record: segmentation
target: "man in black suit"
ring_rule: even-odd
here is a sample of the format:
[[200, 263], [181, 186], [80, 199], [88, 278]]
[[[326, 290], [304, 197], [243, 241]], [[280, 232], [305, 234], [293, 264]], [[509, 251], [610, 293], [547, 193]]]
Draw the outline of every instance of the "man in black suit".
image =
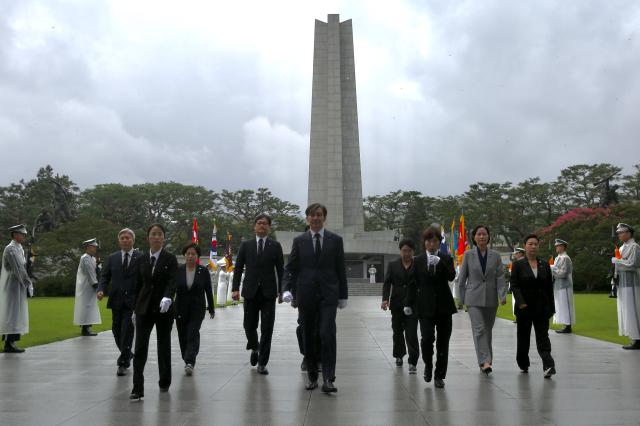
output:
[[[232, 294], [233, 300], [239, 300], [240, 296], [239, 290], [243, 271], [245, 275], [242, 291], [242, 296], [244, 300], [244, 327], [247, 338], [246, 350], [251, 350], [250, 361], [252, 366], [258, 365], [257, 372], [264, 375], [269, 374], [266, 366], [269, 359], [271, 343], [275, 318], [275, 302], [280, 293], [280, 286], [283, 274], [283, 252], [280, 243], [268, 237], [271, 226], [271, 219], [267, 214], [261, 213], [254, 218], [255, 239], [243, 241], [239, 248], [233, 281]], [[257, 327], [259, 319], [261, 326], [261, 336], [258, 344]]]
[[136, 331], [133, 380], [133, 389], [129, 399], [138, 400], [144, 396], [144, 370], [147, 359], [150, 334], [154, 326], [156, 327], [160, 392], [167, 392], [171, 383], [171, 333], [175, 312], [173, 301], [176, 291], [177, 260], [175, 256], [164, 249], [165, 233], [164, 227], [159, 224], [152, 224], [147, 231], [150, 249], [142, 253], [137, 263], [135, 318]]
[[[111, 254], [102, 270], [97, 293], [98, 300], [102, 300], [105, 294], [109, 296], [107, 308], [112, 310], [112, 330], [116, 344], [120, 352], [117, 362], [117, 376], [124, 376], [129, 367], [132, 356], [131, 350], [134, 333], [134, 327], [132, 321], [132, 316], [135, 300], [135, 289], [136, 263], [140, 253], [133, 249], [135, 234], [133, 230], [126, 228], [118, 232], [118, 242], [120, 250]], [[111, 283], [111, 291], [107, 290]]]
[[417, 328], [418, 321], [416, 315], [406, 316], [403, 311], [407, 290], [414, 280], [413, 257], [415, 250], [415, 243], [409, 239], [404, 239], [399, 242], [400, 258], [388, 264], [384, 282], [381, 309], [385, 310], [390, 309], [392, 318], [393, 342], [393, 356], [398, 367], [402, 366], [404, 355], [408, 352], [409, 374], [416, 374], [419, 355]]
[[322, 391], [326, 393], [338, 392], [334, 385], [336, 357], [336, 318], [337, 308], [341, 309], [347, 306], [348, 292], [342, 237], [323, 228], [327, 213], [326, 206], [314, 202], [305, 211], [310, 230], [298, 236], [294, 239], [288, 264], [285, 269], [283, 301], [290, 302], [293, 298], [290, 290], [295, 289], [299, 312], [302, 317], [304, 350], [307, 361], [308, 381], [305, 388], [311, 390], [318, 386], [317, 360], [314, 335], [318, 331], [320, 336], [323, 383]]

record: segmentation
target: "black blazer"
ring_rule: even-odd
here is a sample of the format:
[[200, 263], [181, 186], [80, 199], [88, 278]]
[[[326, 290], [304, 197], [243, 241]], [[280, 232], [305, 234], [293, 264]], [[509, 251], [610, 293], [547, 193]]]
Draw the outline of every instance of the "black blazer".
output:
[[295, 295], [298, 306], [302, 308], [315, 305], [320, 301], [324, 304], [337, 306], [339, 300], [348, 299], [348, 290], [342, 237], [325, 229], [321, 258], [316, 259], [311, 233], [308, 231], [294, 238], [291, 253], [285, 271], [283, 282], [283, 291], [290, 291]]
[[414, 280], [412, 284], [408, 289], [405, 305], [411, 307], [416, 311], [418, 317], [433, 317], [441, 315], [451, 315], [457, 312], [448, 282], [454, 280], [456, 274], [453, 264], [453, 260], [450, 255], [438, 252], [441, 261], [434, 267], [428, 266], [426, 252], [414, 258]]
[[[137, 265], [137, 261], [140, 255], [138, 251], [134, 250], [129, 260], [129, 264], [126, 271], [122, 271], [122, 255], [121, 251], [113, 252], [107, 259], [106, 263], [103, 265], [98, 287], [98, 291], [108, 294], [107, 308], [117, 310], [127, 309], [128, 310], [133, 310], [135, 305], [135, 292]], [[111, 292], [106, 290], [111, 282]]]
[[391, 302], [389, 303], [390, 308], [402, 308], [405, 302], [407, 290], [408, 287], [415, 278], [414, 273], [414, 263], [407, 269], [405, 269], [402, 263], [402, 259], [398, 259], [392, 262], [388, 262], [383, 288], [382, 300]]
[[206, 308], [205, 303], [205, 296], [208, 307], [209, 314], [214, 314], [214, 308], [211, 279], [209, 271], [204, 267], [200, 265], [196, 265], [194, 280], [190, 290], [187, 286], [186, 277], [186, 265], [180, 265], [177, 270], [176, 287], [176, 312], [178, 317], [194, 314], [203, 316]]
[[[553, 278], [549, 264], [539, 258], [537, 260], [537, 278], [535, 277], [527, 259], [523, 258], [513, 263], [510, 280], [511, 289], [516, 302], [515, 311], [516, 316], [522, 315], [534, 317], [539, 317], [550, 318], [555, 312], [553, 285]], [[521, 304], [526, 304], [528, 308], [522, 309], [518, 308]]]
[[[150, 314], [159, 312], [159, 305], [163, 297], [167, 297], [173, 300], [176, 292], [176, 276], [178, 263], [176, 256], [168, 252], [163, 248], [158, 256], [153, 274], [150, 262], [150, 254], [148, 250], [144, 251], [140, 256], [137, 263], [136, 297], [135, 312], [138, 315]], [[168, 311], [171, 315], [176, 312], [173, 303]]]
[[272, 299], [277, 297], [280, 292], [280, 285], [282, 281], [284, 264], [282, 247], [280, 243], [266, 236], [264, 244], [263, 255], [258, 258], [256, 238], [242, 242], [239, 249], [234, 270], [233, 284], [232, 291], [239, 291], [243, 270], [245, 274], [242, 289], [242, 298], [250, 299], [255, 296], [259, 286], [263, 287], [262, 288], [263, 297]]

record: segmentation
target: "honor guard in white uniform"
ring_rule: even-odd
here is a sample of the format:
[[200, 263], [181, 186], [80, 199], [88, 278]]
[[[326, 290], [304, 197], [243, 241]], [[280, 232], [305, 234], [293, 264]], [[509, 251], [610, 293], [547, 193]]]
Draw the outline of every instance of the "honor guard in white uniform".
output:
[[73, 324], [81, 326], [81, 336], [94, 336], [98, 335], [91, 330], [91, 325], [102, 323], [97, 299], [98, 277], [96, 258], [97, 249], [99, 246], [95, 238], [82, 242], [85, 252], [80, 259], [79, 266], [77, 271], [76, 282], [74, 310], [74, 319]]
[[29, 332], [29, 321], [27, 297], [33, 296], [33, 284], [27, 273], [25, 253], [22, 244], [27, 236], [27, 228], [23, 225], [17, 225], [8, 229], [11, 236], [11, 242], [5, 247], [2, 258], [2, 270], [0, 274], [0, 333], [5, 341], [4, 353], [21, 353], [25, 350], [18, 347], [15, 342], [19, 340], [21, 335]]
[[227, 301], [227, 296], [232, 285], [233, 272], [226, 272], [227, 264], [224, 258], [217, 261], [218, 269], [218, 280], [216, 301], [216, 305], [224, 307]]
[[376, 282], [376, 277], [377, 269], [373, 266], [375, 265], [371, 265], [368, 270], [369, 276], [369, 281], [371, 284], [375, 284]]
[[634, 228], [627, 224], [623, 223], [618, 223], [616, 230], [619, 240], [623, 243], [620, 249], [621, 258], [612, 257], [611, 261], [615, 266], [618, 279], [618, 291], [617, 306], [619, 330], [619, 335], [629, 336], [632, 341], [629, 345], [622, 346], [624, 349], [635, 350], [640, 350], [640, 246], [634, 241]]
[[564, 328], [560, 330], [556, 330], [556, 333], [566, 334], [572, 332], [572, 325], [576, 322], [573, 292], [572, 269], [572, 262], [566, 251], [568, 243], [561, 239], [556, 239], [554, 243], [557, 255], [551, 268], [552, 273], [554, 277], [554, 290], [555, 312], [553, 319], [554, 324], [564, 324]]

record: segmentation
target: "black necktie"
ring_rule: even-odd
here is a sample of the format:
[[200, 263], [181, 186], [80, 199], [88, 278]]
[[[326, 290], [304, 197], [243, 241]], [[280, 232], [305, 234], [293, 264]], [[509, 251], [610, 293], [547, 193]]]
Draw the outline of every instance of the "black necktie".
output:
[[264, 239], [260, 238], [258, 244], [258, 256], [261, 257], [262, 257], [263, 253], [263, 240]]
[[127, 271], [129, 264], [129, 253], [127, 252], [126, 251], [122, 267], [123, 273]]
[[155, 256], [151, 256], [150, 262], [151, 270], [151, 271], [153, 275], [153, 271], [155, 266], [156, 258]]
[[315, 241], [315, 252], [316, 260], [320, 258], [321, 252], [322, 250], [320, 240], [320, 235], [321, 234], [317, 233], [314, 235]]

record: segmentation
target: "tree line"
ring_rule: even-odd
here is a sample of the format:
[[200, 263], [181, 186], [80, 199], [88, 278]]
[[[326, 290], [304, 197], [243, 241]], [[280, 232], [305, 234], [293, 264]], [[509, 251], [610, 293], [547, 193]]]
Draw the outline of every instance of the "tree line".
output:
[[[208, 253], [214, 219], [218, 230], [218, 252], [223, 252], [227, 233], [233, 236], [232, 245], [253, 236], [253, 217], [264, 211], [273, 217], [273, 231], [303, 231], [304, 219], [299, 206], [275, 196], [266, 188], [216, 191], [199, 186], [168, 182], [128, 185], [108, 183], [81, 190], [68, 175], [56, 173], [50, 165], [39, 169], [35, 178], [0, 187], [0, 226], [2, 230], [18, 223], [25, 223], [35, 238], [31, 238], [37, 261], [34, 269], [40, 280], [40, 294], [72, 294], [82, 239], [98, 237], [103, 255], [117, 250], [116, 233], [124, 227], [132, 228], [138, 237], [136, 247], [146, 247], [145, 229], [150, 223], [161, 222], [168, 228], [167, 245], [175, 251], [191, 238], [193, 217], [198, 220], [202, 253]], [[480, 223], [491, 227], [493, 239], [511, 250], [531, 231], [540, 232], [546, 239], [545, 255], [550, 254], [552, 247], [547, 243], [556, 237], [571, 240], [569, 251], [577, 255], [578, 289], [597, 289], [603, 286], [608, 264], [601, 261], [614, 244], [611, 228], [618, 220], [640, 225], [640, 164], [635, 164], [633, 174], [621, 175], [621, 168], [610, 164], [568, 166], [553, 182], [542, 182], [537, 176], [518, 183], [473, 183], [462, 195], [435, 197], [409, 190], [397, 190], [385, 195], [368, 196], [363, 200], [366, 230], [394, 229], [399, 237], [409, 237], [419, 242], [421, 230], [433, 223], [440, 223], [448, 232], [452, 220], [457, 220], [463, 211], [468, 228]]]

